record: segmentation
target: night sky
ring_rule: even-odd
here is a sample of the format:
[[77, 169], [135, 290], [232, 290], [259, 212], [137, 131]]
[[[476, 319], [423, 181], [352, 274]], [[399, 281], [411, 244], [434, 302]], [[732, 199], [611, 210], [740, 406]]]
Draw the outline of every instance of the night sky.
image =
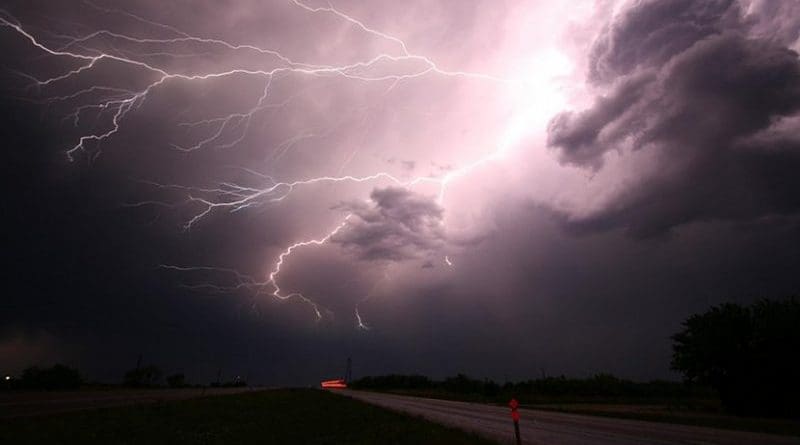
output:
[[0, 300], [0, 371], [15, 373], [28, 366], [62, 362], [79, 368], [91, 379], [114, 382], [138, 359], [198, 383], [241, 375], [254, 383], [303, 385], [342, 375], [347, 357], [353, 357], [353, 374], [419, 373], [437, 377], [461, 373], [500, 380], [564, 374], [581, 377], [604, 371], [632, 379], [680, 378], [669, 369], [671, 337], [687, 316], [724, 302], [749, 302], [798, 294], [800, 279], [800, 3], [792, 0], [586, 0], [569, 2], [493, 0], [381, 1], [315, 0], [88, 1], [4, 0], [0, 2], [0, 136], [3, 149], [3, 285]]

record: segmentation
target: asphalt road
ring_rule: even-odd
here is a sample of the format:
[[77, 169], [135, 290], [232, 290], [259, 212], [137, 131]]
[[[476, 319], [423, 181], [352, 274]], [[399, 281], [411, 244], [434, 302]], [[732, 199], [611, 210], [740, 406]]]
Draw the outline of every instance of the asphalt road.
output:
[[[582, 444], [617, 445], [713, 444], [735, 445], [767, 445], [800, 444], [800, 438], [661, 423], [570, 414], [524, 409], [520, 409], [520, 430], [523, 444], [569, 445]], [[513, 426], [508, 408], [489, 405], [347, 390], [339, 390], [335, 392], [382, 407], [423, 417], [429, 420], [477, 433], [503, 443], [513, 443]]]
[[102, 408], [165, 401], [178, 400], [217, 395], [233, 394], [249, 391], [253, 389], [245, 388], [200, 388], [135, 390], [131, 389], [94, 390], [59, 392], [0, 392], [0, 419], [18, 417], [42, 415], [87, 409]]

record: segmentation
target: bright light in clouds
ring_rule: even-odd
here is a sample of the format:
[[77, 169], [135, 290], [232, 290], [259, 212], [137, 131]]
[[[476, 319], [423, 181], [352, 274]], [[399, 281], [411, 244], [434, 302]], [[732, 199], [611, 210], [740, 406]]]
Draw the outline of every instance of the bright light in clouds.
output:
[[574, 67], [566, 55], [554, 48], [548, 48], [522, 58], [522, 62], [511, 71], [519, 74], [515, 82], [510, 83], [508, 89], [508, 95], [511, 100], [513, 109], [509, 123], [500, 140], [500, 147], [503, 152], [515, 146], [527, 135], [533, 132], [542, 132], [552, 115], [564, 108], [567, 102], [565, 93], [559, 81], [570, 74]]

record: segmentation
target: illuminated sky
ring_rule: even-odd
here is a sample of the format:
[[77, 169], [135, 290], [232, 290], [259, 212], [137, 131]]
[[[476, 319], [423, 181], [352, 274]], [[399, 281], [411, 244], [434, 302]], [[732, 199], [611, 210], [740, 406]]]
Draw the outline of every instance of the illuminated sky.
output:
[[267, 383], [307, 383], [340, 371], [347, 356], [353, 356], [356, 373], [416, 372], [437, 376], [459, 372], [499, 379], [551, 374], [587, 375], [604, 371], [638, 379], [669, 377], [669, 338], [687, 315], [719, 303], [798, 293], [800, 125], [800, 7], [793, 1], [700, 0], [636, 1], [291, 1], [171, 1], [89, 2], [4, 1], [0, 7], [6, 183], [10, 267], [0, 324], [0, 352], [12, 371], [29, 364], [60, 360], [79, 366], [98, 379], [114, 379], [140, 355], [168, 370], [183, 370], [192, 380], [210, 379], [218, 368]]

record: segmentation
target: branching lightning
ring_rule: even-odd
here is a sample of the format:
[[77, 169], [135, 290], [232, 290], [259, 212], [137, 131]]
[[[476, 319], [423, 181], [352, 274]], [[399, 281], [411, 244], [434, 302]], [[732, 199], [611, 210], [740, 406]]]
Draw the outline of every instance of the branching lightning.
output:
[[[96, 84], [65, 95], [47, 97], [48, 103], [87, 100], [63, 118], [77, 127], [84, 116], [91, 112], [110, 116], [106, 129], [81, 135], [65, 153], [72, 162], [81, 153], [91, 160], [101, 155], [101, 146], [119, 132], [128, 116], [140, 108], [148, 98], [169, 81], [192, 82], [234, 76], [250, 76], [263, 79], [263, 91], [249, 109], [227, 115], [179, 123], [180, 127], [190, 130], [197, 128], [210, 129], [206, 136], [185, 145], [172, 144], [174, 149], [189, 153], [209, 147], [231, 148], [239, 144], [248, 133], [252, 120], [257, 113], [281, 107], [287, 103], [270, 103], [270, 92], [275, 78], [286, 75], [319, 77], [336, 76], [355, 82], [386, 82], [389, 90], [399, 83], [430, 75], [464, 78], [505, 84], [513, 81], [487, 74], [443, 69], [428, 57], [414, 53], [402, 39], [375, 29], [332, 6], [315, 7], [298, 0], [289, 0], [290, 4], [311, 14], [328, 14], [344, 21], [371, 38], [380, 39], [398, 47], [396, 53], [380, 53], [366, 60], [340, 65], [319, 64], [294, 60], [277, 50], [248, 44], [236, 44], [220, 39], [192, 35], [170, 25], [156, 22], [122, 10], [105, 9], [87, 2], [90, 7], [108, 14], [119, 14], [174, 35], [170, 38], [141, 38], [103, 29], [80, 36], [56, 36], [62, 43], [57, 46], [44, 43], [6, 11], [0, 10], [0, 27], [9, 29], [46, 55], [74, 62], [76, 66], [52, 77], [40, 79], [24, 74], [26, 78], [33, 79], [31, 87], [43, 90], [76, 79], [107, 61], [131, 68], [132, 74], [152, 79], [140, 89], [128, 89]], [[412, 187], [419, 184], [432, 184], [438, 188], [437, 201], [443, 203], [448, 185], [487, 163], [501, 158], [511, 145], [500, 144], [492, 152], [443, 175], [400, 178], [388, 172], [378, 172], [364, 176], [338, 175], [283, 181], [253, 170], [243, 169], [266, 183], [264, 187], [251, 187], [231, 182], [224, 182], [209, 188], [145, 181], [152, 187], [185, 193], [185, 200], [174, 202], [150, 200], [129, 204], [133, 206], [157, 205], [167, 207], [187, 206], [198, 209], [182, 226], [188, 230], [213, 213], [219, 211], [238, 212], [249, 208], [285, 200], [297, 188], [323, 183], [387, 181], [401, 187]], [[165, 269], [189, 273], [220, 274], [228, 284], [209, 282], [186, 285], [190, 288], [218, 292], [248, 291], [255, 295], [268, 295], [279, 300], [298, 299], [310, 305], [318, 319], [322, 318], [321, 306], [299, 292], [284, 292], [279, 285], [280, 272], [292, 254], [299, 249], [325, 244], [347, 225], [351, 215], [346, 215], [342, 222], [321, 237], [296, 242], [282, 250], [264, 280], [227, 268], [162, 265]], [[182, 56], [170, 47], [188, 43], [234, 52], [245, 52], [270, 58], [275, 65], [260, 69], [233, 66], [219, 71], [194, 73], [173, 71], [148, 60], [152, 55]], [[100, 50], [93, 43], [100, 40], [132, 45], [161, 47], [159, 51], [143, 53]], [[317, 136], [313, 131], [302, 132], [280, 144], [273, 155], [279, 157], [300, 140]], [[405, 62], [403, 70], [387, 74], [376, 67]], [[356, 305], [355, 315], [359, 329], [368, 329]], [[450, 257], [444, 256], [444, 262], [452, 267]]]

